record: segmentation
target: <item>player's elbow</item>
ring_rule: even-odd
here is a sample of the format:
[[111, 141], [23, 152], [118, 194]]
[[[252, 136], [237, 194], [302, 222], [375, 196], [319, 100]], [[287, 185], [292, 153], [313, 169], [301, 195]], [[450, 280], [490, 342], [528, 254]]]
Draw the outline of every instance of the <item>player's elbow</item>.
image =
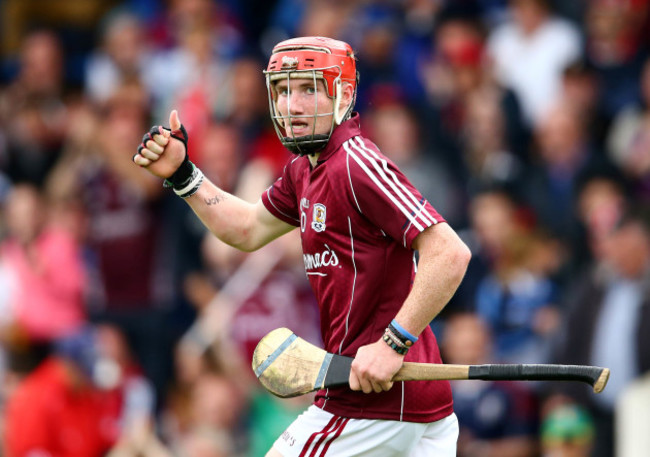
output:
[[459, 236], [446, 224], [440, 224], [422, 233], [420, 238], [416, 238], [416, 247], [420, 250], [420, 259], [428, 259], [439, 267], [445, 269], [451, 277], [456, 278], [459, 283], [464, 276], [471, 258], [471, 251]]
[[253, 233], [243, 225], [234, 229], [218, 231], [212, 229], [211, 231], [214, 236], [224, 243], [240, 251], [249, 253], [261, 248], [261, 243], [257, 242]]
[[471, 257], [471, 252], [467, 245], [457, 236], [452, 236], [445, 250], [445, 262], [447, 270], [453, 282], [457, 284], [460, 284], [467, 270]]
[[471, 251], [467, 245], [459, 238], [454, 249], [454, 263], [457, 267], [459, 271], [461, 278], [464, 276], [467, 269], [472, 256]]
[[471, 256], [471, 252], [465, 243], [457, 237], [453, 242], [448, 244], [443, 254], [442, 263], [444, 264], [450, 281], [456, 284], [460, 284], [466, 272]]
[[248, 253], [254, 252], [262, 247], [262, 244], [258, 243], [255, 243], [250, 240], [246, 240], [246, 242], [243, 242], [233, 246], [234, 247], [241, 251]]
[[261, 248], [264, 244], [256, 237], [250, 233], [245, 230], [241, 230], [237, 235], [238, 236], [233, 236], [228, 244], [237, 249], [243, 252], [249, 253], [257, 250]]

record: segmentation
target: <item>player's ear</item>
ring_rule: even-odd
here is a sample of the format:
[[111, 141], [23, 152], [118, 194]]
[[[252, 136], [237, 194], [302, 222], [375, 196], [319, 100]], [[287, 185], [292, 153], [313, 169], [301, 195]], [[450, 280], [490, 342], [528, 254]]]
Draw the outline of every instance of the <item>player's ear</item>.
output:
[[343, 118], [348, 110], [349, 106], [354, 102], [354, 89], [351, 84], [346, 82], [341, 82], [339, 79], [338, 84], [338, 90], [334, 108], [336, 112], [336, 117], [335, 122], [339, 125], [343, 120]]
[[353, 101], [354, 91], [353, 85], [347, 82], [343, 82], [342, 87], [342, 100], [341, 105], [347, 108], [352, 102]]

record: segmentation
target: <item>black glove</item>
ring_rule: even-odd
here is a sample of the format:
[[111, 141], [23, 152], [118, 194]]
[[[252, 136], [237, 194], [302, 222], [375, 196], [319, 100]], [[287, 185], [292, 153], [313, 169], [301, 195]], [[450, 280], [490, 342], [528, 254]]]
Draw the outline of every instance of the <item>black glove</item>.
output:
[[[179, 129], [172, 131], [166, 127], [161, 127], [165, 130], [171, 132], [171, 137], [176, 139], [182, 142], [185, 148], [185, 155], [183, 161], [174, 173], [164, 181], [164, 187], [176, 189], [182, 189], [191, 181], [195, 166], [190, 160], [187, 152], [188, 146], [188, 135], [187, 131], [183, 125]], [[155, 125], [143, 136], [142, 142], [138, 148], [137, 152], [140, 153], [142, 149], [146, 147], [146, 141], [153, 140], [153, 136], [160, 133], [161, 126]]]

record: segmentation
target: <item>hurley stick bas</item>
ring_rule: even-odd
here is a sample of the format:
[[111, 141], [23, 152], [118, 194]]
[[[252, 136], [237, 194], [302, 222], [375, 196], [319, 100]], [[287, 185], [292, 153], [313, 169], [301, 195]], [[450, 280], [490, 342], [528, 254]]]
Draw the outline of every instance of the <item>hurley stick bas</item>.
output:
[[[281, 398], [295, 397], [324, 388], [347, 385], [353, 358], [332, 354], [307, 342], [286, 328], [280, 328], [270, 332], [260, 340], [253, 354], [252, 368], [261, 383], [268, 391]], [[540, 364], [506, 364], [458, 365], [405, 362], [395, 376], [392, 381], [426, 380], [464, 380], [468, 379], [491, 380], [581, 381], [591, 385], [595, 393], [600, 393], [605, 387], [609, 377], [609, 369], [595, 366]]]

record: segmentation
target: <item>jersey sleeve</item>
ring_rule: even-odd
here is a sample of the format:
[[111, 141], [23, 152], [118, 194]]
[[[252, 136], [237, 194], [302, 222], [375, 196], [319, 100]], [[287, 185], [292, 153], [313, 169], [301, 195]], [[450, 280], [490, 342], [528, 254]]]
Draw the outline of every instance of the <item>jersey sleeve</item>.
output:
[[421, 194], [398, 168], [372, 145], [357, 137], [346, 143], [348, 178], [354, 205], [362, 215], [389, 236], [410, 250], [415, 237], [427, 228], [445, 220]]
[[292, 161], [285, 166], [282, 176], [275, 181], [272, 185], [263, 192], [261, 198], [264, 205], [269, 212], [279, 219], [293, 226], [300, 226], [300, 219], [295, 187], [291, 174]]

